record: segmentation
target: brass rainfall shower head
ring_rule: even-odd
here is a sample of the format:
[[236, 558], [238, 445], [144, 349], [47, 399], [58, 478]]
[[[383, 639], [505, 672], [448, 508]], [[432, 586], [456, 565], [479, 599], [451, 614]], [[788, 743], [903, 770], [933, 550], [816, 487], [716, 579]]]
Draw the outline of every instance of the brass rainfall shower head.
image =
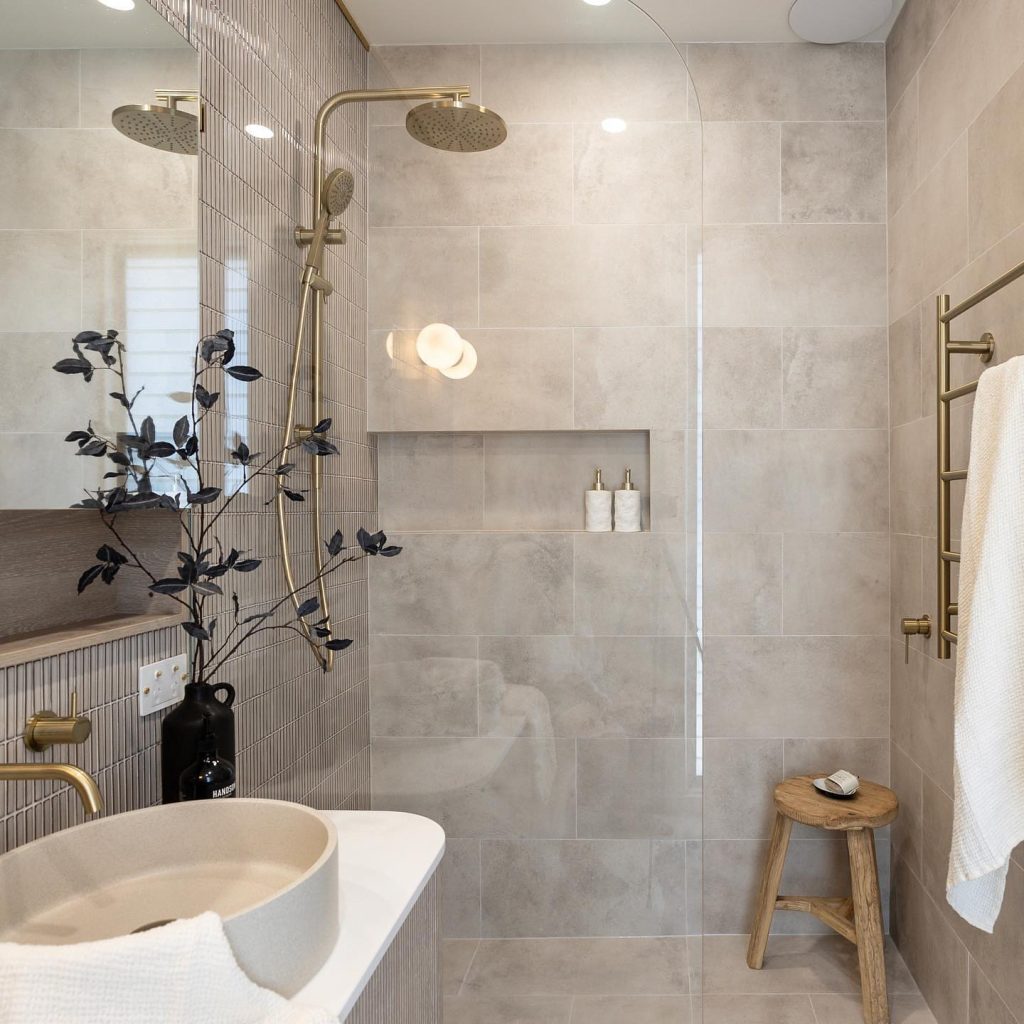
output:
[[164, 100], [163, 104], [125, 105], [117, 108], [112, 112], [111, 119], [113, 126], [125, 136], [144, 145], [166, 152], [196, 155], [198, 150], [200, 119], [197, 115], [177, 109], [178, 102], [199, 102], [196, 93], [184, 92], [156, 91], [157, 98]]
[[449, 152], [483, 152], [500, 146], [507, 138], [507, 126], [501, 116], [489, 109], [463, 100], [443, 99], [418, 105], [408, 113], [406, 124], [407, 130], [414, 139], [432, 148]]

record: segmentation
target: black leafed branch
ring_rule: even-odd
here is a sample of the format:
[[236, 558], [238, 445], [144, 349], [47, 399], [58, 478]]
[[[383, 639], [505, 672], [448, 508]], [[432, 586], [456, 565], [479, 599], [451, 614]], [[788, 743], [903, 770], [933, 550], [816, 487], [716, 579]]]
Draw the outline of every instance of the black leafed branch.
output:
[[[226, 329], [200, 339], [195, 351], [189, 413], [176, 420], [168, 437], [159, 436], [154, 418], [139, 408], [144, 389], [129, 393], [125, 363], [126, 348], [116, 332], [82, 331], [71, 340], [73, 356], [59, 361], [53, 370], [91, 384], [95, 380], [114, 380], [114, 390], [107, 392], [123, 411], [126, 429], [112, 437], [90, 423], [66, 435], [77, 456], [108, 462], [101, 484], [74, 507], [94, 509], [113, 538], [97, 550], [95, 561], [82, 572], [77, 584], [79, 595], [98, 581], [110, 586], [122, 570], [142, 572], [151, 595], [171, 599], [185, 610], [182, 627], [195, 647], [194, 681], [207, 682], [255, 635], [272, 631], [297, 633], [319, 650], [321, 664], [326, 664], [326, 651], [344, 651], [353, 641], [335, 637], [318, 598], [305, 594], [349, 563], [373, 556], [392, 557], [401, 551], [382, 534], [359, 529], [356, 546], [349, 548], [338, 530], [326, 544], [327, 552], [317, 573], [266, 608], [246, 614], [237, 590], [237, 577], [259, 572], [265, 560], [233, 547], [225, 549], [216, 530], [223, 516], [253, 480], [262, 477], [272, 480], [275, 494], [269, 501], [303, 501], [305, 492], [289, 481], [296, 466], [288, 457], [299, 450], [315, 458], [337, 457], [339, 450], [326, 436], [332, 420], [321, 420], [312, 432], [265, 455], [240, 438], [225, 452], [224, 463], [241, 468], [241, 480], [232, 489], [216, 486], [203, 478], [211, 462], [200, 453], [200, 425], [222, 399], [224, 375], [249, 386], [258, 382], [263, 374], [253, 366], [235, 364], [234, 332]], [[158, 576], [128, 540], [119, 523], [120, 516], [160, 508], [177, 514], [184, 540], [173, 576]], [[298, 605], [294, 621], [276, 621], [291, 600]], [[218, 628], [217, 613], [230, 615], [230, 625]], [[231, 611], [224, 614], [221, 598], [230, 593]], [[178, 480], [180, 487], [170, 490], [160, 488], [169, 480]]]

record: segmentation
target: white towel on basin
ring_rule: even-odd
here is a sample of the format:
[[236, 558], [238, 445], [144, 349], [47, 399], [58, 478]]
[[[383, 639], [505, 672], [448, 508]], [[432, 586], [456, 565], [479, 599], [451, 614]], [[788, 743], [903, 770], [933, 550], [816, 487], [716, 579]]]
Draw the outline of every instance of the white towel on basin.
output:
[[238, 966], [218, 915], [211, 912], [135, 935], [72, 945], [52, 946], [0, 943], [0, 1023], [5, 1024], [242, 1024], [337, 1024], [337, 1017], [322, 1009], [299, 1006], [252, 982]]
[[962, 535], [955, 707], [955, 774], [954, 825], [947, 883], [947, 901], [969, 924], [991, 933], [1001, 908], [1011, 851], [1024, 840], [1024, 358], [1018, 357], [983, 373], [976, 396]]

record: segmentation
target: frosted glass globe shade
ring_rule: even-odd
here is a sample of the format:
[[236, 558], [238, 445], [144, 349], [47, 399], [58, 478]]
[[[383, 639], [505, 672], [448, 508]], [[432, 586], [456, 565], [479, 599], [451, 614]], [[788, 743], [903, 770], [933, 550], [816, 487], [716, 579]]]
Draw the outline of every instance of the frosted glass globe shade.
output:
[[463, 341], [464, 351], [461, 359], [454, 367], [441, 369], [441, 373], [447, 378], [455, 380], [465, 379], [475, 371], [478, 361], [476, 349], [467, 341]]
[[416, 353], [425, 365], [440, 370], [449, 369], [457, 364], [463, 356], [464, 342], [456, 329], [446, 324], [437, 323], [426, 326], [420, 333], [416, 342]]

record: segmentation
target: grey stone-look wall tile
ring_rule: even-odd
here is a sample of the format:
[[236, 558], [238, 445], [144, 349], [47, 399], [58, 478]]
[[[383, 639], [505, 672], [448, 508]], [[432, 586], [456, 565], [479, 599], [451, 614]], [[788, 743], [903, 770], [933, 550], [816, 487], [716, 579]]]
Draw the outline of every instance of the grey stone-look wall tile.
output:
[[383, 227], [539, 224], [569, 224], [573, 216], [572, 160], [573, 140], [571, 129], [564, 125], [510, 125], [508, 140], [499, 148], [481, 153], [460, 154], [454, 160], [451, 153], [429, 149], [410, 137], [404, 126], [378, 126], [371, 131], [370, 168], [373, 184], [370, 196], [370, 224]]
[[188, 47], [166, 48], [150, 47], [138, 49], [104, 48], [102, 55], [102, 73], [98, 73], [88, 51], [84, 51], [79, 84], [80, 127], [92, 129], [111, 129], [111, 111], [124, 104], [155, 103], [154, 88], [195, 89], [199, 86], [199, 69], [195, 51]]
[[891, 217], [906, 201], [917, 187], [919, 179], [918, 166], [918, 151], [920, 132], [918, 93], [918, 80], [915, 76], [906, 91], [893, 108], [886, 122], [887, 150], [887, 212]]
[[1024, 100], [1024, 66], [1022, 66], [991, 101], [970, 128], [968, 133], [970, 250], [972, 258], [982, 254], [1024, 222], [1024, 202], [1011, 169], [1019, 164], [1023, 151], [1019, 136], [1011, 127], [1018, 119]]
[[[59, 332], [71, 335], [78, 330], [81, 304], [81, 238], [79, 232], [54, 230], [43, 233], [29, 230], [5, 231], [4, 245], [0, 253], [0, 303], [5, 311], [5, 330], [17, 332]], [[37, 286], [42, 279], [49, 283], [44, 291]]]
[[854, 43], [824, 48], [807, 44], [714, 43], [688, 45], [687, 61], [700, 101], [701, 114], [706, 121], [880, 121], [885, 117], [884, 48], [881, 44]]
[[577, 743], [578, 788], [577, 795], [578, 833], [581, 838], [607, 839], [652, 837], [670, 839], [691, 839], [701, 837], [701, 783], [692, 784], [694, 744], [684, 739], [612, 738], [579, 739]]
[[895, 863], [894, 894], [892, 920], [893, 933], [904, 959], [938, 1020], [945, 1024], [961, 1020], [967, 1007], [968, 991], [968, 953], [904, 861]]
[[953, 792], [953, 715], [954, 673], [950, 662], [938, 662], [911, 649], [908, 665], [898, 644], [894, 644], [892, 651], [892, 729], [897, 741], [931, 779], [948, 793]]
[[935, 446], [935, 419], [932, 415], [895, 427], [891, 433], [891, 468], [892, 530], [897, 533], [927, 536], [935, 531], [935, 481], [937, 472]]
[[447, 837], [445, 845], [445, 852], [440, 868], [441, 933], [447, 939], [474, 939], [480, 936], [480, 845], [477, 839], [459, 839]]
[[458, 838], [549, 838], [572, 837], [575, 833], [575, 790], [576, 764], [574, 743], [569, 740], [497, 738], [377, 738], [371, 742], [374, 808], [382, 810], [399, 810], [421, 814], [438, 822], [448, 834]]
[[568, 328], [523, 330], [460, 330], [461, 335], [473, 345], [478, 355], [477, 369], [467, 379], [451, 380], [424, 365], [415, 354], [416, 332], [372, 332], [368, 353], [369, 370], [368, 421], [371, 431], [440, 431], [567, 430], [573, 426], [573, 332]]
[[373, 574], [370, 595], [370, 618], [376, 632], [406, 634], [564, 634], [572, 632], [573, 538], [565, 535], [509, 533], [463, 535], [456, 544], [447, 534], [394, 534], [393, 541], [405, 547], [401, 555]]
[[931, 349], [925, 350], [922, 341], [924, 314], [924, 305], [917, 306], [890, 326], [889, 333], [889, 414], [892, 427], [918, 419], [926, 409], [922, 368], [925, 357], [934, 357]]
[[886, 73], [888, 105], [891, 109], [900, 100], [957, 4], [957, 0], [910, 0], [904, 7], [892, 28], [886, 46]]
[[[705, 695], [704, 722], [706, 736], [762, 738], [804, 736], [882, 737], [888, 735], [888, 646], [884, 640], [834, 636], [830, 637], [707, 637], [705, 648], [705, 673], [708, 679], [730, 680], [729, 687], [711, 687]], [[740, 701], [733, 694], [743, 694]]]
[[703, 233], [705, 318], [709, 325], [730, 324], [757, 325], [883, 325], [887, 323], [885, 264], [886, 231], [882, 225], [850, 224], [782, 224], [778, 225], [707, 225]]
[[687, 370], [687, 333], [684, 327], [656, 327], [578, 327], [573, 332], [573, 425], [578, 430], [617, 429], [680, 430], [688, 425], [690, 391]]
[[787, 123], [782, 126], [782, 220], [791, 222], [884, 223], [886, 215], [886, 134], [884, 121], [853, 123]]
[[[437, 84], [451, 84], [468, 85], [474, 98], [480, 103], [481, 89], [481, 58], [480, 47], [475, 45], [389, 45], [374, 47], [367, 59], [368, 69], [368, 84], [369, 88], [390, 89]], [[377, 102], [366, 105], [370, 125], [387, 125], [404, 126], [408, 111], [416, 102]]]
[[478, 732], [477, 697], [478, 663], [478, 641], [476, 637], [430, 636], [396, 636], [376, 635], [370, 641], [371, 732], [372, 736], [475, 736]]
[[[686, 321], [687, 280], [685, 227], [653, 225], [577, 225], [570, 227], [480, 228], [480, 325], [487, 327], [511, 327], [681, 325]], [[472, 288], [472, 274], [465, 281]]]
[[[483, 932], [485, 936], [523, 936], [680, 935], [685, 924], [685, 843], [678, 842], [658, 843], [654, 849], [647, 839], [618, 839], [614, 840], [533, 841], [485, 841], [481, 843], [483, 890]], [[634, 984], [646, 984], [649, 993], [665, 992], [645, 971], [637, 974]], [[679, 969], [683, 985], [686, 977], [685, 959]], [[467, 988], [474, 987], [472, 974]]]
[[715, 532], [759, 533], [780, 533], [788, 526], [785, 512], [786, 483], [783, 477], [784, 438], [780, 430], [707, 430], [704, 436], [704, 512], [706, 529]]
[[[1021, 65], [1020, 41], [1024, 34], [1024, 10], [1010, 0], [973, 0], [954, 9], [919, 70], [921, 123], [928, 126], [928, 145], [920, 148], [921, 171], [924, 175], [974, 121], [1007, 80]], [[974, 56], [984, 52], [986, 60], [976, 63]]]
[[420, 330], [430, 323], [443, 322], [460, 329], [479, 325], [479, 230], [474, 227], [411, 227], [407, 228], [374, 228], [370, 236], [368, 274], [369, 282], [369, 320], [371, 328]]
[[785, 430], [783, 449], [783, 477], [786, 485], [785, 500], [786, 521], [795, 531], [882, 532], [889, 527], [889, 491], [884, 471], [889, 438], [885, 430], [852, 429], [844, 430]]
[[969, 966], [969, 997], [968, 1020], [972, 1024], [1015, 1024], [1015, 1017], [976, 963], [972, 961]]
[[483, 497], [484, 485], [483, 437], [471, 434], [395, 434], [378, 437], [379, 469], [378, 491], [380, 506], [388, 517], [384, 527], [390, 531], [413, 530], [477, 530], [483, 527]]
[[775, 785], [783, 779], [783, 740], [726, 739], [706, 738], [703, 743], [704, 767], [704, 827], [706, 840], [768, 838], [775, 815], [772, 793]]
[[781, 534], [705, 533], [703, 538], [704, 556], [704, 629], [708, 635], [738, 635], [781, 634], [783, 601], [783, 544]]
[[78, 100], [80, 73], [80, 51], [72, 49], [15, 50], [5, 48], [0, 57], [0, 128], [62, 129], [79, 127], [80, 107]]
[[480, 732], [490, 735], [518, 735], [528, 727], [530, 705], [544, 695], [554, 736], [685, 736], [685, 640], [679, 638], [585, 637], [481, 637], [480, 642]]
[[783, 425], [790, 428], [883, 428], [888, 426], [888, 348], [885, 328], [860, 328], [827, 327], [823, 328], [783, 328]]
[[894, 862], [903, 858], [919, 877], [922, 870], [923, 838], [923, 774], [919, 766], [905, 753], [900, 745], [894, 742], [891, 746], [891, 786], [900, 801], [900, 812], [891, 829]]
[[611, 112], [629, 122], [675, 122], [688, 120], [689, 74], [678, 49], [666, 42], [651, 43], [489, 45], [482, 47], [483, 102], [513, 122], [547, 123], [600, 122]]
[[853, 533], [831, 534], [804, 533], [784, 535], [783, 630], [786, 634], [825, 635], [830, 633], [846, 635], [885, 636], [889, 633], [889, 565], [890, 537], [883, 533]]
[[922, 180], [919, 187], [893, 216], [888, 224], [889, 307], [892, 320], [902, 316], [923, 299], [930, 298], [967, 261], [969, 246], [969, 228], [967, 142], [965, 137], [954, 144]]
[[572, 184], [574, 224], [616, 224], [698, 224], [701, 220], [702, 169], [701, 164], [701, 126], [696, 122], [645, 122], [631, 123], [623, 133], [609, 133], [599, 125], [577, 123], [573, 128], [572, 142], [574, 165]]
[[590, 636], [678, 636], [687, 633], [690, 617], [686, 602], [686, 550], [681, 538], [671, 535], [643, 534], [578, 534], [575, 538], [574, 574], [576, 634]]
[[709, 429], [777, 428], [782, 426], [782, 330], [776, 327], [708, 327], [704, 334], [704, 426]]
[[708, 224], [743, 223], [776, 223], [780, 221], [780, 179], [781, 125], [771, 122], [709, 121], [703, 123], [704, 161], [704, 222]]

